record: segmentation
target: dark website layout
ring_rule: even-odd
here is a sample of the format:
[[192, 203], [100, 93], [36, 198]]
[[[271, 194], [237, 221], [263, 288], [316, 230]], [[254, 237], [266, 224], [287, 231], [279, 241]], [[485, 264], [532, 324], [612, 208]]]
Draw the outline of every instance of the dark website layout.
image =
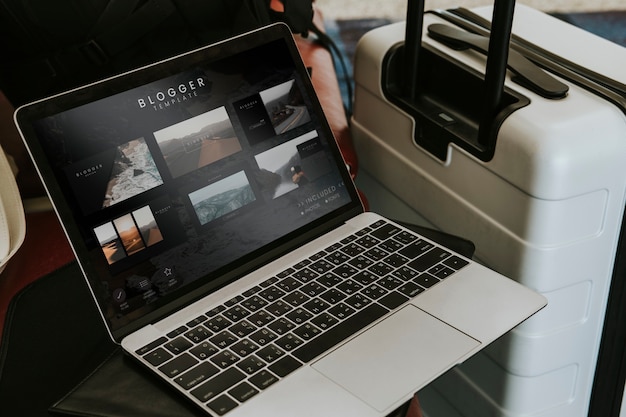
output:
[[115, 329], [150, 311], [181, 291], [188, 284], [213, 279], [220, 269], [348, 203], [350, 197], [328, 144], [329, 139], [317, 128], [316, 117], [287, 52], [278, 44], [252, 56], [242, 53], [218, 64], [210, 64], [72, 109], [40, 121], [36, 127], [56, 175], [87, 245], [94, 268], [101, 277], [108, 319]]

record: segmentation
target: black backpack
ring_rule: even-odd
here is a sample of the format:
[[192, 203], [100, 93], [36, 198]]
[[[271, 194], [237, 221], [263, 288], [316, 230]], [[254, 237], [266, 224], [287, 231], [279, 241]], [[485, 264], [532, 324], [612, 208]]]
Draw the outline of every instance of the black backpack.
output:
[[270, 0], [0, 0], [0, 89], [15, 106], [46, 96], [154, 62], [276, 21], [282, 21], [288, 24], [294, 33], [306, 34], [313, 29], [313, 18], [312, 0], [281, 0], [285, 12], [276, 12], [270, 8]]

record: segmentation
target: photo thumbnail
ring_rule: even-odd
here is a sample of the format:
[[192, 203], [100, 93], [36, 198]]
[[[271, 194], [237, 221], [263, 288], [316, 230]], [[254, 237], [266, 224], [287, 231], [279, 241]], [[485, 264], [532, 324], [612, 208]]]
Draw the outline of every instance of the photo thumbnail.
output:
[[260, 96], [270, 117], [272, 125], [277, 135], [284, 133], [292, 129], [307, 123], [311, 120], [308, 110], [304, 102], [302, 94], [294, 79], [286, 82], [266, 90], [260, 92]]
[[121, 216], [94, 229], [94, 232], [109, 266], [125, 258], [133, 255], [163, 240], [162, 234], [151, 210], [149, 206], [147, 206], [128, 214]]
[[233, 103], [238, 118], [249, 144], [253, 146], [277, 135], [276, 134], [267, 111], [264, 105], [260, 95], [258, 93]]
[[252, 189], [247, 176], [243, 170], [237, 173], [202, 188], [189, 194], [190, 201], [200, 224], [204, 225], [225, 215], [240, 209], [256, 201], [256, 197]]
[[255, 156], [260, 171], [257, 176], [257, 180], [261, 185], [263, 192], [268, 194], [269, 198], [276, 198], [305, 185], [330, 171], [331, 167], [320, 140], [316, 131], [310, 132]]
[[84, 212], [88, 214], [112, 206], [163, 184], [164, 183], [144, 138], [140, 138], [126, 143], [110, 150], [80, 161], [65, 168], [65, 171], [79, 204]]
[[295, 81], [290, 80], [233, 103], [235, 109], [249, 143], [253, 146], [275, 136], [285, 133], [292, 129], [307, 123], [311, 120], [309, 112], [304, 102], [302, 94]]
[[213, 110], [155, 132], [154, 135], [172, 177], [176, 178], [243, 150], [224, 106]]

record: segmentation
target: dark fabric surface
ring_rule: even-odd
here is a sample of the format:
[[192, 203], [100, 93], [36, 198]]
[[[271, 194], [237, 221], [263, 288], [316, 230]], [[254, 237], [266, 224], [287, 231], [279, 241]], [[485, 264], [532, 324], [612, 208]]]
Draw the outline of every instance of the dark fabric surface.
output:
[[90, 294], [76, 263], [72, 263], [38, 280], [24, 289], [11, 301], [0, 349], [0, 415], [16, 417], [22, 416], [35, 417], [47, 415], [46, 409], [80, 381], [106, 357], [114, 348], [99, 318]]

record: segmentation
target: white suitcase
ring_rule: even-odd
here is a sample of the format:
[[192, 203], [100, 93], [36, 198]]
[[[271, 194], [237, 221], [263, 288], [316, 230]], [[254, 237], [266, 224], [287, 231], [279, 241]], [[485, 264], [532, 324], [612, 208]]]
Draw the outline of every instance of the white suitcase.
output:
[[[556, 78], [570, 88], [565, 97], [553, 100], [512, 81], [510, 72], [505, 81], [508, 93], [521, 96], [522, 107], [502, 117], [494, 144], [448, 144], [444, 138], [429, 139], [430, 130], [425, 122], [417, 122], [393, 96], [395, 80], [400, 78], [388, 56], [405, 41], [405, 23], [397, 23], [368, 32], [358, 44], [355, 60], [355, 95], [352, 132], [362, 173], [368, 174], [439, 229], [468, 238], [476, 244], [476, 257], [494, 269], [546, 295], [549, 306], [478, 355], [437, 380], [421, 397], [428, 416], [521, 416], [549, 417], [618, 416], [623, 393], [625, 366], [624, 343], [626, 307], [613, 298], [624, 298], [625, 262], [618, 252], [626, 195], [626, 121], [624, 96], [599, 86], [583, 87], [572, 81], [579, 78], [584, 85], [590, 82], [561, 67]], [[529, 7], [517, 5], [512, 33], [531, 43], [609, 79], [619, 88], [626, 89], [626, 50]], [[457, 27], [446, 20], [448, 12], [425, 14], [422, 41], [429, 48], [453, 59], [465, 71], [485, 74], [485, 56], [476, 51], [456, 51], [425, 35], [429, 25], [436, 23]], [[431, 110], [442, 120], [457, 119], [459, 115], [436, 105]], [[436, 92], [444, 75], [420, 72], [421, 76], [437, 80], [425, 87]], [[449, 80], [458, 87], [459, 100], [473, 101], [459, 79]], [[493, 15], [491, 6], [472, 10], [489, 21]], [[608, 304], [611, 324], [602, 335]]]

